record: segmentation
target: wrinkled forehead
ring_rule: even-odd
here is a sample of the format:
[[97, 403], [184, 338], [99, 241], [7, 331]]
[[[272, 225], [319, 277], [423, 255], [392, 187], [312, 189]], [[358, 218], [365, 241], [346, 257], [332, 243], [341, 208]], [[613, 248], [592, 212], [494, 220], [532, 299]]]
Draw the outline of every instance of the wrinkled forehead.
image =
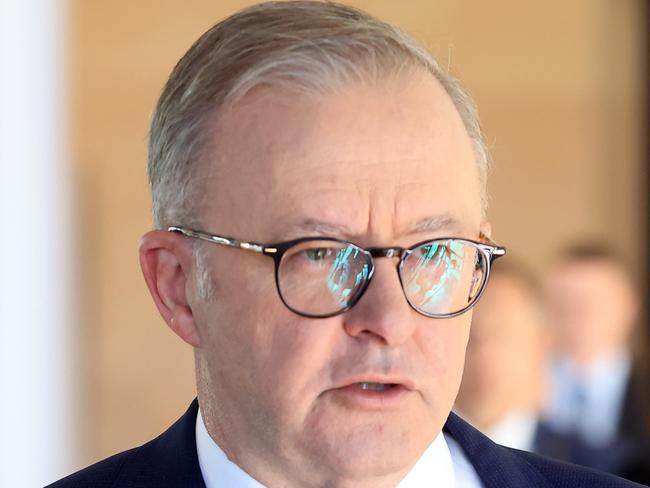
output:
[[[447, 220], [454, 232], [468, 232], [480, 222], [480, 183], [471, 143], [453, 103], [436, 80], [430, 76], [370, 85], [357, 84], [327, 95], [309, 96], [271, 88], [258, 88], [219, 116], [212, 127], [212, 139], [201, 182], [206, 200], [203, 210], [212, 227], [237, 231], [244, 227], [272, 227], [278, 235], [301, 220], [308, 219], [341, 228], [351, 235], [362, 235], [373, 231], [398, 236], [423, 219]], [[240, 222], [248, 211], [248, 225]]]

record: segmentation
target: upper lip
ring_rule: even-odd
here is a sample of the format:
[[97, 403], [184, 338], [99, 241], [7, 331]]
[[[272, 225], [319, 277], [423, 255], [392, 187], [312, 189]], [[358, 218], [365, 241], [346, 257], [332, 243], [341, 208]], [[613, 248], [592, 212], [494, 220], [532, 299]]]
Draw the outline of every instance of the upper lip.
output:
[[399, 385], [409, 390], [415, 390], [416, 388], [415, 382], [411, 379], [405, 376], [397, 375], [371, 374], [361, 374], [345, 378], [336, 388], [341, 388], [360, 383], [375, 383]]

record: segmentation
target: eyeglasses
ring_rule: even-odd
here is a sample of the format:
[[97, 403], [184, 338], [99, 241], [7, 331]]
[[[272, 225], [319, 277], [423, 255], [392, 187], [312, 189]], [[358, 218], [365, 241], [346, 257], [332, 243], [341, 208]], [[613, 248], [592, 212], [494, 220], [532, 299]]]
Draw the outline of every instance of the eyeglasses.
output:
[[355, 305], [366, 291], [374, 272], [374, 257], [399, 258], [397, 270], [406, 300], [413, 309], [427, 317], [448, 318], [462, 314], [475, 305], [486, 287], [493, 260], [505, 254], [505, 248], [500, 247], [481, 234], [478, 241], [453, 237], [428, 240], [408, 248], [396, 247], [374, 247], [365, 249], [347, 241], [325, 237], [308, 237], [272, 244], [251, 243], [172, 225], [167, 231], [221, 245], [244, 249], [272, 257], [275, 263], [275, 276], [277, 291], [284, 305], [298, 315], [314, 318], [324, 318], [341, 314]]

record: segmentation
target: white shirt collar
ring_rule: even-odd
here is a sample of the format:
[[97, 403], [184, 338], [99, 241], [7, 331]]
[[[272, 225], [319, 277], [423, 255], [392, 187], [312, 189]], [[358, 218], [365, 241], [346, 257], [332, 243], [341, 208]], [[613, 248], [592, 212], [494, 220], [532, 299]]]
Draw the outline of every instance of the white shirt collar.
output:
[[435, 486], [446, 487], [456, 487], [454, 468], [450, 451], [443, 433], [441, 432], [429, 446], [407, 474], [397, 486], [397, 488], [418, 488]]
[[[402, 481], [398, 484], [397, 488], [413, 488], [430, 487], [435, 480], [435, 486], [454, 488], [478, 488], [482, 486], [475, 471], [465, 456], [462, 450], [453, 439], [441, 433], [427, 449]], [[254, 479], [237, 465], [229, 460], [225, 454], [208, 433], [199, 410], [196, 423], [196, 443], [199, 462], [202, 475], [207, 488], [266, 488]]]
[[538, 415], [531, 411], [527, 410], [515, 410], [508, 414], [498, 422], [487, 429], [484, 433], [492, 440], [498, 444], [508, 447], [521, 450], [532, 451], [538, 424]]
[[249, 475], [236, 464], [230, 461], [222, 450], [210, 436], [204, 423], [200, 408], [199, 409], [196, 424], [196, 436], [197, 452], [201, 471], [206, 487], [207, 488], [265, 488], [264, 486]]

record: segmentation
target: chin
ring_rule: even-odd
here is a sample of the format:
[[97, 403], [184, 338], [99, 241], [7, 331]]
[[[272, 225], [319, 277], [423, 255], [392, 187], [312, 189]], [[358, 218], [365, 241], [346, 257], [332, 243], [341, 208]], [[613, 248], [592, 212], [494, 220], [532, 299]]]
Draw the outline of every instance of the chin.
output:
[[424, 435], [428, 429], [423, 428], [423, 423], [397, 424], [394, 419], [373, 419], [369, 422], [353, 422], [360, 419], [347, 418], [327, 425], [325, 429], [317, 429], [306, 447], [318, 468], [328, 471], [334, 476], [351, 480], [366, 480], [376, 477], [383, 477], [402, 472], [408, 471], [419, 458], [436, 435]]

